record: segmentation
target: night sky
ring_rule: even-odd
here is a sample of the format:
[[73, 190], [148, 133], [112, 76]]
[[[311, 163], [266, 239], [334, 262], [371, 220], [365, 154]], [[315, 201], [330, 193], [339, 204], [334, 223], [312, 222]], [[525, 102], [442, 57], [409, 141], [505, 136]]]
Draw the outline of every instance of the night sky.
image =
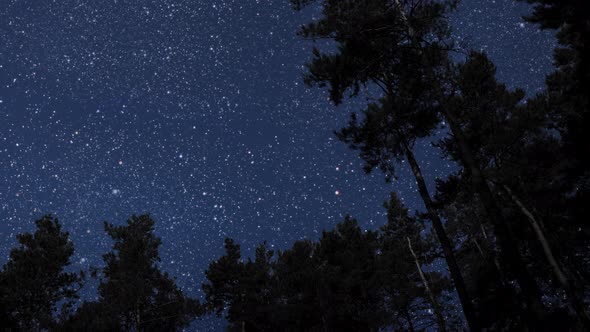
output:
[[[411, 209], [422, 209], [409, 172], [402, 164], [398, 181], [386, 185], [381, 174], [364, 175], [357, 154], [335, 139], [332, 131], [345, 125], [350, 111], [359, 110], [365, 102], [364, 97], [336, 108], [329, 103], [326, 90], [305, 88], [301, 78], [313, 44], [295, 35], [300, 25], [320, 15], [316, 7], [296, 14], [286, 0], [0, 0], [0, 264], [5, 263], [17, 233], [34, 230], [32, 221], [43, 214], [54, 213], [70, 233], [76, 247], [73, 267], [77, 269], [102, 265], [102, 256], [112, 245], [103, 230], [103, 221], [121, 224], [132, 214], [150, 213], [156, 221], [156, 232], [162, 239], [162, 269], [169, 272], [188, 295], [199, 297], [207, 263], [221, 255], [224, 237], [234, 237], [248, 254], [263, 240], [276, 249], [289, 247], [296, 239], [317, 238], [323, 229], [330, 229], [348, 213], [358, 218], [363, 227], [376, 228], [385, 222], [382, 205], [391, 190], [397, 190]], [[545, 74], [552, 69], [553, 32], [541, 32], [521, 19], [530, 7], [510, 0], [464, 0], [451, 20], [457, 39], [489, 54], [498, 66], [498, 78], [511, 87], [522, 87], [531, 95], [543, 88]], [[417, 156], [430, 180], [448, 173], [454, 167], [441, 159], [426, 141], [420, 144]], [[196, 329], [219, 329], [223, 322], [209, 319], [192, 325]]]

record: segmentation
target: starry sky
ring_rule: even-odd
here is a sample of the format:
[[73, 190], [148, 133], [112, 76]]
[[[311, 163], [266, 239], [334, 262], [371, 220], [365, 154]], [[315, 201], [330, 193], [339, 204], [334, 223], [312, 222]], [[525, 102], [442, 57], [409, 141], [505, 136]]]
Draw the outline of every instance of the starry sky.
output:
[[[381, 174], [364, 175], [357, 154], [335, 139], [332, 131], [346, 125], [349, 112], [361, 109], [364, 99], [354, 100], [336, 108], [328, 102], [326, 90], [306, 88], [302, 82], [305, 61], [309, 60], [312, 43], [295, 35], [300, 25], [321, 14], [316, 6], [294, 13], [287, 0], [0, 0], [0, 264], [5, 263], [17, 233], [34, 230], [33, 219], [50, 212], [59, 218], [77, 247], [72, 266], [77, 269], [102, 265], [102, 256], [112, 244], [103, 232], [103, 220], [121, 224], [132, 214], [150, 213], [156, 221], [156, 232], [162, 239], [162, 269], [171, 273], [185, 292], [198, 298], [208, 262], [221, 255], [224, 237], [236, 238], [247, 254], [264, 239], [275, 249], [286, 248], [295, 240], [307, 238], [317, 239], [322, 230], [332, 228], [347, 212], [356, 217], [364, 228], [377, 228], [385, 222], [382, 204], [393, 189], [400, 194], [411, 209], [422, 209], [410, 172], [401, 164], [398, 181], [386, 185]], [[522, 87], [531, 95], [543, 89], [544, 77], [552, 68], [553, 33], [538, 30], [520, 18], [531, 9], [525, 4], [508, 0], [464, 0], [451, 19], [455, 39], [475, 49], [486, 51], [498, 66], [498, 78], [511, 87]], [[430, 180], [448, 174], [454, 168], [425, 142], [419, 143], [417, 156]], [[195, 329], [217, 330], [222, 324], [221, 320], [207, 319], [193, 324]]]

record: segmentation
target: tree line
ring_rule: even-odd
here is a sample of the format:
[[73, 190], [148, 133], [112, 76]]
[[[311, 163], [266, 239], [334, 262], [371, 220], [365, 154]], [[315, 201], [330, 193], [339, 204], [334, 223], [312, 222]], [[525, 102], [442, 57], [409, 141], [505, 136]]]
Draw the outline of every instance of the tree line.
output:
[[[388, 221], [378, 230], [362, 230], [350, 216], [316, 240], [297, 241], [288, 250], [273, 252], [262, 243], [252, 258], [243, 258], [236, 240], [225, 240], [225, 255], [210, 263], [202, 289], [206, 295], [202, 303], [183, 294], [172, 278], [157, 268], [159, 239], [153, 233], [153, 220], [147, 215], [131, 217], [125, 226], [104, 225], [114, 242], [113, 251], [104, 255], [105, 267], [90, 272], [64, 273], [74, 249], [58, 221], [48, 215], [38, 221], [36, 234], [22, 234], [0, 276], [0, 321], [17, 330], [179, 330], [198, 317], [209, 313], [226, 316], [230, 331], [377, 331], [385, 329], [416, 331], [427, 329], [448, 330], [589, 330], [590, 228], [586, 219], [590, 197], [589, 121], [590, 92], [590, 11], [583, 0], [527, 0], [535, 9], [527, 20], [544, 29], [556, 29], [559, 45], [554, 52], [555, 71], [547, 76], [545, 91], [529, 98], [521, 89], [512, 90], [496, 80], [494, 63], [483, 53], [455, 46], [447, 19], [458, 3], [452, 0], [290, 0], [297, 12], [310, 5], [320, 6], [323, 14], [300, 29], [301, 38], [332, 41], [336, 45], [324, 51], [314, 47], [304, 78], [306, 84], [328, 89], [330, 100], [336, 105], [362, 97], [366, 91], [379, 91], [379, 96], [369, 100], [364, 109], [352, 114], [348, 125], [334, 133], [340, 140], [358, 152], [367, 172], [381, 171], [386, 181], [393, 179], [402, 160], [409, 164], [425, 209], [411, 214], [395, 194], [384, 204]], [[418, 142], [431, 139], [444, 158], [457, 163], [457, 172], [437, 181], [432, 192], [415, 152]], [[99, 277], [98, 300], [74, 305], [78, 290], [89, 275]], [[432, 269], [441, 262], [449, 271]]]

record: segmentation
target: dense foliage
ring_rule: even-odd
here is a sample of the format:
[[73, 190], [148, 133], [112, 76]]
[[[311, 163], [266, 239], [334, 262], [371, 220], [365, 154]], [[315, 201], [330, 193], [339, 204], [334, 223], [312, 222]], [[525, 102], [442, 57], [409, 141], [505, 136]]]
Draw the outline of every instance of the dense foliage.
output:
[[33, 235], [26, 233], [18, 236], [21, 247], [13, 250], [10, 259], [0, 274], [1, 289], [0, 308], [1, 327], [21, 331], [40, 331], [44, 330], [67, 331], [175, 331], [185, 326], [202, 312], [199, 302], [184, 295], [169, 276], [158, 269], [160, 239], [153, 234], [154, 221], [147, 215], [132, 216], [124, 227], [105, 223], [105, 231], [114, 240], [113, 251], [104, 255], [105, 266], [102, 270], [92, 269], [92, 277], [101, 276], [98, 288], [99, 298], [93, 302], [84, 301], [75, 308], [73, 300], [79, 298], [76, 294], [86, 276], [86, 272], [74, 273], [64, 272], [74, 251], [73, 243], [68, 239], [68, 233], [62, 232], [60, 222], [48, 215], [36, 222], [37, 230]]
[[75, 250], [73, 244], [69, 239], [69, 233], [61, 231], [61, 225], [57, 219], [47, 215], [35, 222], [37, 229], [34, 234], [26, 233], [17, 236], [20, 246], [12, 250], [8, 261], [0, 273], [0, 317], [3, 327], [21, 330], [36, 330], [47, 329], [55, 326], [54, 314], [56, 310], [56, 306], [61, 303], [64, 310], [70, 305], [72, 300], [76, 299], [76, 291], [82, 280], [83, 275], [63, 271], [70, 263], [70, 258]]
[[[421, 329], [443, 324], [451, 325], [456, 324], [449, 295], [450, 285], [448, 279], [438, 272], [423, 272], [421, 266], [432, 263], [439, 256], [432, 240], [421, 237], [422, 225], [413, 217], [409, 216], [407, 211], [394, 195], [386, 205], [388, 223], [378, 231], [363, 231], [354, 219], [347, 217], [331, 231], [324, 231], [318, 242], [296, 241], [291, 249], [277, 252], [276, 256], [263, 245], [257, 248], [254, 260], [242, 260], [239, 246], [231, 239], [226, 240], [226, 254], [210, 265], [206, 273], [209, 282], [203, 285], [209, 307], [219, 315], [225, 312], [230, 325], [230, 330], [265, 331], [339, 331], [343, 330], [366, 331], [376, 331], [388, 327], [399, 329]], [[436, 312], [442, 319], [438, 320], [431, 312]]]

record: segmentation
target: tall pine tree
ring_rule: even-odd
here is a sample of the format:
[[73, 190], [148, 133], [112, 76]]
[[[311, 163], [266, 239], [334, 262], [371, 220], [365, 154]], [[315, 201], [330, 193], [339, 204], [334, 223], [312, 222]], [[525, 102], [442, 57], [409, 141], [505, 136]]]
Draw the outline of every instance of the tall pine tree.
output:
[[[479, 330], [479, 324], [453, 252], [453, 245], [446, 234], [442, 222], [434, 208], [423, 174], [413, 152], [413, 146], [416, 140], [430, 135], [440, 121], [440, 108], [439, 91], [444, 88], [440, 76], [449, 62], [447, 52], [449, 48], [446, 16], [455, 5], [454, 1], [403, 1], [367, 0], [363, 1], [323, 1], [323, 17], [318, 21], [304, 26], [301, 31], [302, 36], [313, 38], [330, 38], [338, 43], [337, 53], [323, 53], [315, 48], [305, 81], [310, 85], [329, 86], [331, 100], [338, 105], [348, 90], [355, 97], [363, 85], [371, 84], [381, 89], [383, 97], [380, 103], [369, 105], [360, 124], [354, 114], [348, 128], [343, 129], [338, 136], [353, 148], [361, 150], [361, 156], [367, 163], [365, 168], [368, 172], [375, 167], [381, 168], [389, 177], [393, 176], [393, 160], [407, 159], [418, 185], [419, 193], [423, 200], [441, 245], [467, 320], [472, 330]], [[294, 1], [295, 8], [299, 9], [312, 1]]]
[[16, 235], [20, 246], [11, 250], [9, 259], [0, 273], [0, 316], [3, 328], [12, 328], [25, 331], [37, 331], [50, 329], [55, 327], [57, 323], [55, 317], [59, 311], [58, 306], [65, 310], [71, 305], [73, 300], [77, 298], [76, 292], [81, 287], [82, 275], [63, 271], [70, 263], [70, 259], [74, 252], [74, 247], [67, 232], [63, 232], [58, 220], [48, 214], [35, 222], [37, 228], [34, 234], [27, 233]]
[[85, 329], [89, 330], [142, 331], [176, 331], [186, 326], [201, 313], [198, 301], [186, 296], [176, 285], [173, 279], [159, 269], [158, 264], [160, 260], [158, 252], [161, 240], [153, 234], [154, 222], [149, 215], [133, 216], [122, 227], [105, 223], [105, 230], [114, 241], [113, 250], [103, 256], [106, 265], [102, 270], [102, 275], [98, 288], [99, 298], [97, 302], [84, 302], [78, 310], [76, 314], [63, 326], [61, 330], [74, 330]]

